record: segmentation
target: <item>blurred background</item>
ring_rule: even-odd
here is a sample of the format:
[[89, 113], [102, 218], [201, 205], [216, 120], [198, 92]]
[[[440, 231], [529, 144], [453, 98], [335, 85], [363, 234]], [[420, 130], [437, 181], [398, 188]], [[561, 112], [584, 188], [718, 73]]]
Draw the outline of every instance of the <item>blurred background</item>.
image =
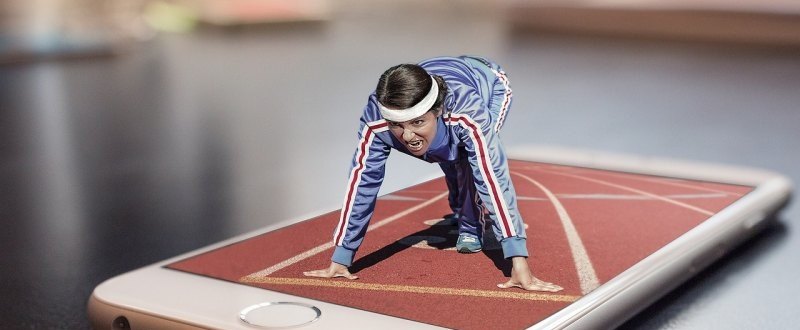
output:
[[[481, 54], [503, 65], [510, 77], [515, 103], [502, 135], [506, 145], [539, 144], [752, 166], [777, 171], [800, 183], [800, 2], [785, 0], [742, 1], [590, 0], [549, 1], [479, 0], [456, 1], [254, 0], [137, 1], [133, 0], [4, 0], [0, 5], [0, 294], [0, 329], [88, 328], [85, 304], [94, 287], [108, 278], [281, 220], [296, 219], [339, 208], [362, 107], [386, 67], [440, 55]], [[772, 227], [625, 324], [624, 328], [708, 328], [744, 329], [787, 328], [798, 323], [797, 305], [800, 238], [792, 233], [800, 212], [792, 203]], [[390, 158], [382, 192], [390, 192], [439, 174], [438, 167], [397, 154]]]

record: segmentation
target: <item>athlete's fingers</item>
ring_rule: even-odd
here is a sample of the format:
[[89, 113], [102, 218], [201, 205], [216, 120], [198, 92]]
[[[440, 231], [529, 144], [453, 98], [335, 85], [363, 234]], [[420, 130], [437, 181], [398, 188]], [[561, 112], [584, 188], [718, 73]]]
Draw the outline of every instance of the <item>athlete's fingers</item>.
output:
[[552, 283], [547, 282], [540, 280], [537, 278], [533, 278], [531, 282], [523, 286], [522, 288], [529, 291], [541, 291], [554, 292], [561, 291], [563, 288], [559, 286]]
[[329, 278], [342, 277], [352, 280], [358, 279], [358, 276], [352, 274], [347, 271], [332, 272], [331, 269], [319, 269], [321, 270], [306, 271], [302, 273], [306, 276], [313, 277]]
[[334, 277], [342, 277], [346, 278], [350, 280], [355, 280], [359, 277], [348, 272], [345, 273], [338, 273], [333, 276]]
[[559, 286], [552, 284], [549, 283], [545, 284], [535, 284], [531, 283], [523, 287], [522, 288], [529, 291], [537, 291], [556, 292], [560, 291], [564, 289]]
[[563, 287], [560, 286], [555, 284], [549, 283], [548, 282], [547, 289], [548, 291], [553, 292], [558, 292], [563, 290]]
[[553, 283], [543, 281], [537, 278], [534, 278], [534, 283], [542, 286], [549, 290], [554, 290], [551, 292], [555, 292], [563, 290], [563, 287], [560, 286]]
[[303, 273], [305, 276], [316, 277], [330, 278], [333, 274], [330, 273], [328, 269], [321, 269], [319, 270], [307, 271]]
[[503, 283], [497, 285], [498, 287], [503, 289], [514, 288], [520, 288], [524, 290], [531, 291], [536, 291], [557, 292], [563, 290], [563, 288], [559, 286], [552, 283], [545, 282], [534, 278], [533, 281], [524, 285], [513, 279]]
[[504, 283], [497, 284], [498, 287], [504, 289], [506, 289], [516, 287], [521, 287], [519, 284], [519, 283], [512, 279]]

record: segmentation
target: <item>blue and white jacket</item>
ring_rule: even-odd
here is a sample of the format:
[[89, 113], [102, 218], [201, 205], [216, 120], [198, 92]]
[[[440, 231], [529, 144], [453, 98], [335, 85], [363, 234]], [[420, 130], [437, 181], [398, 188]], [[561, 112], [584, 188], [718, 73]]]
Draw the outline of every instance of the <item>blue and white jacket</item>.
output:
[[[507, 162], [498, 134], [507, 114], [511, 101], [511, 91], [505, 74], [498, 65], [481, 58], [463, 56], [459, 57], [438, 57], [418, 63], [431, 74], [441, 76], [448, 86], [442, 113], [437, 120], [437, 133], [426, 154], [418, 158], [430, 162], [452, 161], [466, 155], [471, 166], [478, 194], [495, 224], [495, 231], [507, 257], [528, 255], [525, 243], [525, 233], [522, 220], [517, 209], [515, 192], [511, 183]], [[382, 118], [374, 91], [369, 98], [360, 120], [359, 141], [353, 157], [344, 202], [339, 221], [334, 233], [335, 250], [331, 261], [350, 266], [367, 230], [368, 223], [372, 216], [380, 186], [384, 178], [385, 164], [391, 149], [411, 155], [402, 142], [397, 140], [389, 130], [387, 121]]]

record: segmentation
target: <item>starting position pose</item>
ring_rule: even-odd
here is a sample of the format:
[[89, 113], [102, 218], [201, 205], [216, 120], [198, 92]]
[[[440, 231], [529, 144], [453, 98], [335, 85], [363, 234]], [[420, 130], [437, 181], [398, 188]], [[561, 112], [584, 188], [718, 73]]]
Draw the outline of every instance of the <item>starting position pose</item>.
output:
[[456, 249], [462, 253], [473, 253], [482, 250], [483, 208], [487, 210], [493, 222], [493, 232], [502, 246], [504, 257], [512, 261], [511, 279], [497, 286], [502, 288], [519, 287], [526, 290], [559, 291], [562, 287], [535, 278], [528, 266], [525, 228], [516, 203], [516, 195], [510, 177], [505, 153], [498, 135], [510, 108], [512, 95], [507, 77], [499, 65], [478, 57], [463, 56], [433, 58], [417, 64], [403, 64], [392, 67], [383, 73], [374, 92], [369, 98], [360, 121], [359, 143], [354, 155], [344, 203], [339, 222], [334, 232], [335, 248], [329, 268], [305, 272], [305, 276], [358, 278], [348, 270], [364, 237], [375, 206], [377, 195], [384, 176], [385, 163], [392, 148], [425, 161], [438, 163], [443, 171], [449, 192], [449, 203], [460, 228]]

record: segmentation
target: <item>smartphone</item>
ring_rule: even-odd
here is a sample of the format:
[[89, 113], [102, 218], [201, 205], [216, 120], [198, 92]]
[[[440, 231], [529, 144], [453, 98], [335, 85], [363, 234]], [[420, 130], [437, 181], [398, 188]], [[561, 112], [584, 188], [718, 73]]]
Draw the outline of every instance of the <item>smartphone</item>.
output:
[[308, 278], [303, 271], [328, 267], [333, 247], [331, 236], [340, 212], [333, 209], [307, 218], [289, 220], [109, 279], [95, 288], [87, 306], [93, 328], [132, 329], [207, 328], [220, 329], [288, 328], [311, 329], [362, 328], [366, 329], [449, 328], [469, 329], [498, 328], [610, 328], [618, 325], [762, 229], [789, 200], [793, 184], [783, 175], [759, 169], [550, 147], [522, 146], [508, 149], [509, 169], [526, 229], [530, 265], [536, 277], [563, 286], [563, 291], [552, 293], [497, 288], [510, 274], [511, 266], [488, 228], [481, 253], [459, 254], [454, 249], [458, 228], [446, 215], [449, 211], [446, 182], [440, 177], [380, 195], [367, 234], [351, 268], [359, 280]]

